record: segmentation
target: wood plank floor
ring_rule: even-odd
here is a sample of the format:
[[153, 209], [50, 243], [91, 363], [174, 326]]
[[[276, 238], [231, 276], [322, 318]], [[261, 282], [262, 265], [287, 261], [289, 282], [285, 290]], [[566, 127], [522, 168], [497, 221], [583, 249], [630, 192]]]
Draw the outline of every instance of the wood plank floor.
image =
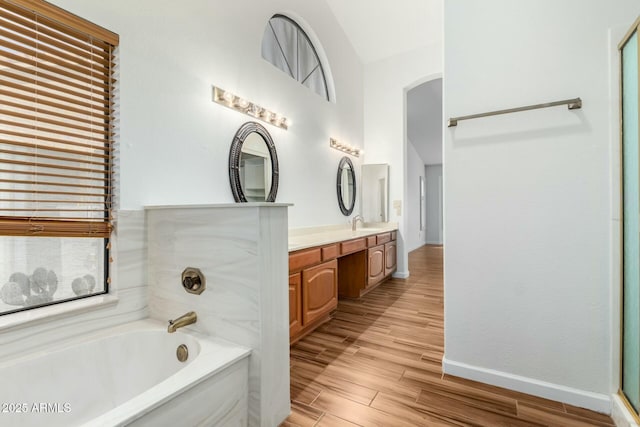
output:
[[406, 280], [391, 279], [359, 300], [341, 300], [333, 319], [291, 347], [291, 387], [292, 413], [281, 426], [351, 426], [542, 426], [611, 426], [614, 422], [607, 416], [556, 402], [454, 377], [443, 375], [441, 368], [443, 349], [443, 295], [442, 248], [438, 246], [425, 246], [409, 254], [411, 277]]

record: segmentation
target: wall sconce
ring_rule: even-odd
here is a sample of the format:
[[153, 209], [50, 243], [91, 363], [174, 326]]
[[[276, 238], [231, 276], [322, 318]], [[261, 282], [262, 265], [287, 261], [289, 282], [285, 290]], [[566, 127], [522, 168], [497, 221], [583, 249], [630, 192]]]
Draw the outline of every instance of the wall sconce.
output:
[[333, 138], [330, 138], [330, 147], [356, 157], [359, 157], [362, 152], [364, 151], [356, 147], [350, 146], [350, 145], [339, 142]]
[[264, 108], [219, 87], [213, 86], [213, 101], [224, 106], [248, 115], [264, 122], [268, 123], [286, 130], [292, 124], [287, 118]]

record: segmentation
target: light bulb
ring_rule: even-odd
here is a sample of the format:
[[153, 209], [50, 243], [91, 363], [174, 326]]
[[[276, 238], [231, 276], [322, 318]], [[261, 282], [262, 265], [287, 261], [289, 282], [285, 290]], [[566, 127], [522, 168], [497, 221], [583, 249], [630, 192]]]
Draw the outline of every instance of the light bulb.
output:
[[259, 116], [260, 108], [260, 107], [254, 104], [250, 104], [248, 110], [248, 114], [253, 115], [251, 116], [257, 117]]
[[224, 100], [224, 97], [225, 91], [219, 88], [215, 87], [214, 88], [215, 100], [219, 102]]
[[281, 116], [280, 117], [277, 123], [277, 125], [280, 127], [286, 127], [286, 125], [287, 119], [285, 117]]
[[249, 105], [249, 101], [246, 100], [242, 98], [238, 97], [235, 102], [234, 105], [239, 108], [244, 109], [246, 109]]

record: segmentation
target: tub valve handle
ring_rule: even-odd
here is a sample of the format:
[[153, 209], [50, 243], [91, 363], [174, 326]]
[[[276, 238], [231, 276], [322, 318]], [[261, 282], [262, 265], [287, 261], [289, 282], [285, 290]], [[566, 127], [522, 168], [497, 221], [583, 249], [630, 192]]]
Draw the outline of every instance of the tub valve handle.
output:
[[197, 290], [199, 287], [201, 283], [200, 284], [200, 279], [197, 277], [185, 277], [184, 281], [183, 282], [183, 286], [191, 290]]
[[182, 276], [182, 285], [185, 290], [189, 293], [198, 295], [202, 293], [205, 289], [205, 280], [204, 276], [200, 270], [196, 268], [188, 267], [183, 271]]

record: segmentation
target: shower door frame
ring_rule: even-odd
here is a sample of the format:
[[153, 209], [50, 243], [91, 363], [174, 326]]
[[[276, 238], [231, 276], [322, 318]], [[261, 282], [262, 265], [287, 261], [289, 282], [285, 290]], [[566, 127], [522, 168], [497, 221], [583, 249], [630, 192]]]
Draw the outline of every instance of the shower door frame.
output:
[[[640, 80], [640, 17], [638, 17], [618, 45], [618, 55], [620, 59], [619, 76], [619, 99], [620, 129], [619, 142], [620, 200], [620, 224], [619, 228], [620, 238], [620, 300], [620, 334], [619, 363], [620, 368], [619, 377], [619, 384], [618, 395], [630, 413], [634, 417], [636, 422], [640, 424], [640, 409], [636, 410], [627, 398], [623, 390], [623, 374], [624, 366], [623, 362], [624, 350], [624, 162], [623, 139], [624, 135], [623, 116], [623, 71], [622, 52], [624, 47], [634, 34], [637, 34], [638, 40], [638, 71]], [[640, 124], [640, 90], [638, 95], [639, 115], [638, 120]], [[640, 146], [640, 131], [639, 129], [638, 142]]]

